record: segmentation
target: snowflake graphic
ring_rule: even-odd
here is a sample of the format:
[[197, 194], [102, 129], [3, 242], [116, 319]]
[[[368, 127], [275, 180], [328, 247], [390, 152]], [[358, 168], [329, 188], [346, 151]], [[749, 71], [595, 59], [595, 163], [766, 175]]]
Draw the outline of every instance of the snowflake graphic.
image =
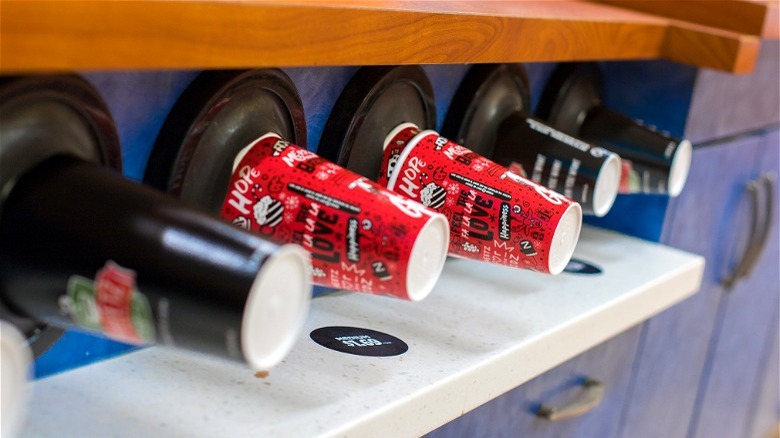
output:
[[464, 242], [462, 245], [463, 250], [468, 251], [466, 252], [477, 253], [478, 251], [478, 247], [472, 243]]
[[311, 270], [311, 273], [313, 277], [322, 278], [326, 276], [326, 273], [320, 268], [313, 267]]
[[447, 197], [445, 203], [446, 206], [448, 207], [452, 207], [455, 205], [456, 201], [455, 197]]
[[296, 196], [291, 196], [287, 198], [286, 197], [284, 204], [285, 204], [285, 208], [288, 209], [292, 210], [297, 208], [300, 204], [300, 199]]
[[293, 212], [286, 210], [283, 216], [283, 219], [285, 223], [291, 223], [295, 221], [296, 216]]
[[307, 150], [303, 149], [296, 149], [291, 152], [290, 151], [288, 155], [292, 160], [297, 161], [303, 161], [310, 158], [314, 156], [315, 155], [311, 152]]
[[332, 163], [327, 163], [323, 165], [322, 164], [322, 169], [326, 172], [331, 175], [335, 174], [339, 171], [339, 167], [336, 165]]
[[461, 155], [466, 154], [471, 152], [472, 151], [463, 146], [455, 144], [455, 145], [451, 146], [451, 151], [456, 155]]
[[453, 195], [455, 195], [459, 193], [460, 189], [459, 185], [452, 183], [454, 184], [449, 184], [446, 188], [448, 194]]
[[482, 159], [475, 161], [472, 165], [472, 169], [476, 171], [480, 171], [480, 172], [486, 169], [487, 165]]
[[324, 181], [328, 179], [330, 175], [330, 173], [326, 171], [318, 171], [315, 176], [318, 179], [322, 181]]

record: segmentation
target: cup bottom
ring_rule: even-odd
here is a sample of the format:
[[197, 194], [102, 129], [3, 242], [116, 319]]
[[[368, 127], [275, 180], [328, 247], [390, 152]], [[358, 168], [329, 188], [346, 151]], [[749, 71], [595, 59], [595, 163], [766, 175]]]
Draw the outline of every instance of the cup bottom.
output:
[[673, 158], [670, 170], [668, 185], [669, 195], [676, 198], [682, 191], [686, 182], [690, 167], [692, 158], [692, 148], [691, 143], [687, 140], [683, 140], [679, 145]]
[[442, 215], [437, 215], [427, 222], [417, 237], [411, 252], [407, 272], [407, 284], [408, 298], [412, 301], [419, 301], [428, 295], [432, 290], [443, 268], [448, 253], [449, 243], [449, 227], [446, 217]]
[[551, 274], [556, 275], [563, 271], [571, 258], [579, 238], [582, 225], [582, 210], [580, 204], [576, 203], [572, 203], [564, 212], [560, 219], [552, 240], [549, 253], [548, 266], [548, 270]]
[[308, 253], [297, 245], [284, 245], [275, 252], [262, 267], [253, 284], [245, 306], [241, 330], [241, 346], [244, 357], [248, 364], [256, 370], [269, 368], [282, 360], [292, 347], [302, 327], [308, 312], [311, 296], [311, 288]]
[[594, 215], [598, 217], [602, 217], [608, 213], [612, 206], [616, 198], [620, 186], [621, 172], [622, 169], [620, 157], [616, 154], [611, 154], [603, 164], [597, 176], [593, 191], [593, 205]]

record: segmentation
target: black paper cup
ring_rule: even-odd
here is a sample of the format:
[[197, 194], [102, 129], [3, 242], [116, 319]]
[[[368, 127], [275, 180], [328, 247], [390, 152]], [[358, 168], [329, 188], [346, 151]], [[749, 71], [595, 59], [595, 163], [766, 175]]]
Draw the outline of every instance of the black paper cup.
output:
[[278, 363], [290, 349], [302, 327], [308, 308], [311, 291], [308, 256], [302, 248], [293, 245], [280, 247], [235, 228], [163, 194], [130, 181], [96, 165], [60, 155], [47, 160], [23, 175], [5, 200], [0, 221], [0, 289], [3, 301], [16, 313], [54, 324], [82, 327], [122, 341], [138, 344], [157, 343], [243, 360], [258, 370]]
[[619, 193], [631, 194], [635, 193], [658, 194], [678, 196], [684, 188], [691, 162], [692, 150], [690, 142], [673, 136], [625, 115], [611, 110], [603, 106], [604, 80], [601, 70], [596, 63], [563, 63], [553, 72], [542, 94], [538, 107], [538, 115], [557, 129], [616, 153], [621, 157], [623, 168]]
[[671, 196], [678, 196], [684, 188], [691, 162], [692, 146], [688, 140], [680, 139], [619, 113], [601, 106], [595, 106], [589, 110], [582, 123], [579, 134], [585, 141], [600, 145], [618, 154], [625, 160], [630, 161], [632, 175], [625, 175], [624, 180], [634, 181], [636, 183], [621, 186], [621, 193], [638, 193], [667, 194]]
[[529, 179], [548, 187], [580, 203], [584, 213], [602, 217], [609, 211], [615, 200], [620, 182], [621, 168], [621, 161], [617, 154], [612, 153], [603, 148], [587, 143], [550, 127], [542, 122], [521, 112], [517, 112], [506, 118], [499, 128], [493, 158], [495, 162], [511, 168], [517, 165], [521, 166]]

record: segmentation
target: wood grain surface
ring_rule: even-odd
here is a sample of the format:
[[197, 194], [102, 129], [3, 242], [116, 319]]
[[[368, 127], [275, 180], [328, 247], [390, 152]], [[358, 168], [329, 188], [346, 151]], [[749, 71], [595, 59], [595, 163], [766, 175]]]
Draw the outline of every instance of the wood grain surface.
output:
[[661, 58], [694, 65], [701, 67], [727, 71], [733, 73], [751, 73], [755, 67], [759, 52], [760, 41], [758, 37], [680, 21], [672, 21], [667, 31], [665, 40], [661, 52]]
[[[663, 18], [602, 4], [576, 1], [479, 2], [385, 1], [270, 1], [254, 0], [240, 2], [172, 0], [134, 1], [33, 1], [3, 0], [0, 4], [0, 73], [70, 70], [104, 70], [346, 65], [513, 62], [665, 58], [733, 71], [742, 71], [754, 55], [740, 34], [718, 34], [705, 27], [692, 27]], [[687, 54], [684, 45], [693, 42], [696, 56]]]
[[667, 17], [679, 19], [742, 33], [775, 39], [780, 38], [780, 1], [774, 0], [711, 0], [707, 1], [651, 0], [594, 0], [599, 2]]

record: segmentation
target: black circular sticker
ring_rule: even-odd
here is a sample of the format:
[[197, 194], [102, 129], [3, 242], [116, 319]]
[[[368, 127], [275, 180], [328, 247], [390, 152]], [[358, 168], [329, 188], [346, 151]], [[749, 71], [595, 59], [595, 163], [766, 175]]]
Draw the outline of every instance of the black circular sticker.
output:
[[576, 274], [585, 274], [589, 275], [602, 273], [602, 270], [598, 267], [582, 260], [572, 258], [564, 269], [564, 272]]
[[310, 334], [311, 339], [320, 345], [333, 350], [354, 355], [379, 357], [394, 356], [405, 353], [408, 349], [408, 345], [402, 340], [387, 334], [373, 330], [362, 328], [333, 326], [335, 327], [325, 327], [314, 330]]

